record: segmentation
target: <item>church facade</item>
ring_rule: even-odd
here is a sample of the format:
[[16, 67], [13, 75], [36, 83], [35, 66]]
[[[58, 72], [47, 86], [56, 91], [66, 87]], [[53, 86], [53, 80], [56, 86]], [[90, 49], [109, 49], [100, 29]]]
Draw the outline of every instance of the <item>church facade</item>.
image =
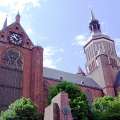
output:
[[112, 40], [109, 36], [102, 34], [99, 22], [92, 13], [92, 18], [89, 26], [91, 33], [88, 43], [84, 47], [84, 51], [86, 55], [87, 62], [86, 63], [86, 74], [79, 68], [77, 73], [75, 74], [70, 73], [49, 68], [43, 66], [43, 54], [44, 50], [42, 47], [34, 45], [22, 27], [20, 23], [20, 17], [19, 12], [16, 16], [15, 22], [8, 26], [7, 23], [7, 17], [4, 23], [2, 30], [0, 32], [0, 97], [0, 110], [6, 109], [10, 103], [22, 96], [26, 97], [31, 98], [38, 107], [39, 111], [43, 112], [45, 107], [47, 106], [47, 102], [48, 90], [49, 87], [58, 83], [61, 81], [66, 80], [74, 83], [79, 85], [81, 90], [85, 93], [91, 103], [95, 98], [106, 95], [114, 96], [117, 95], [120, 90], [120, 71], [119, 73], [120, 65], [120, 59], [116, 53], [114, 40]]

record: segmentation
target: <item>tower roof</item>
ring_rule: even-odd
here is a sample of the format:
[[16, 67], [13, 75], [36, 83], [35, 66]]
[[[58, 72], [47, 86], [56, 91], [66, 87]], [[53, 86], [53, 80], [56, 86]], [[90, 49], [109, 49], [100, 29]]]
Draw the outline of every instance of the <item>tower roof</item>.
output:
[[93, 34], [100, 33], [101, 33], [101, 30], [99, 22], [95, 17], [95, 14], [94, 16], [92, 9], [91, 11], [91, 20], [89, 24], [89, 28], [90, 30]]

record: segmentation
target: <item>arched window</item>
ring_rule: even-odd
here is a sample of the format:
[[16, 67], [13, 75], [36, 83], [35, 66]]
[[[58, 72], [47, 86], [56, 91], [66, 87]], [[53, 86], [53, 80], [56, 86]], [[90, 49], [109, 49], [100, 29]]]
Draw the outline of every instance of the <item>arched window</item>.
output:
[[20, 52], [15, 49], [10, 49], [4, 52], [6, 53], [3, 53], [3, 57], [2, 58], [4, 65], [6, 65], [10, 67], [22, 70], [23, 66], [23, 63]]

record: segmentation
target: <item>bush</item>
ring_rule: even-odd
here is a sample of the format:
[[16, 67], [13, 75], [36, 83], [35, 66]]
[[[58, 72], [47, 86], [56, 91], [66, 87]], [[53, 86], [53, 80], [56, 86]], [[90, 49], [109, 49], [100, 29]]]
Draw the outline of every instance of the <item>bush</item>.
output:
[[24, 98], [22, 98], [15, 101], [15, 102], [11, 104], [7, 110], [3, 112], [1, 112], [0, 120], [42, 120], [42, 114], [40, 114], [37, 110], [37, 108], [30, 99]]
[[118, 97], [114, 97], [107, 96], [99, 98], [93, 103], [93, 110], [94, 120], [120, 120], [120, 99], [119, 95]]

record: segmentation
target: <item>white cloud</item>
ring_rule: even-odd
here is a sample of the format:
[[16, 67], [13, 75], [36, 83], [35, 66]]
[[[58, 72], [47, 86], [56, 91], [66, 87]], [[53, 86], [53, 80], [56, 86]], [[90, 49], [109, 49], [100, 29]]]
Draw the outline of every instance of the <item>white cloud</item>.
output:
[[44, 0], [0, 0], [0, 6], [8, 8], [7, 10], [10, 12], [15, 12], [19, 10], [21, 12], [25, 11], [23, 10], [26, 9], [29, 7], [34, 7], [32, 8], [40, 6], [42, 1]]
[[26, 33], [28, 34], [32, 34], [33, 32], [31, 27], [30, 27], [26, 29]]
[[43, 65], [47, 67], [54, 68], [56, 68], [58, 63], [60, 63], [62, 61], [62, 57], [56, 57], [56, 55], [61, 53], [65, 51], [61, 48], [51, 47], [45, 47], [44, 50], [44, 57], [43, 55], [44, 60]]
[[82, 35], [77, 35], [77, 37], [76, 35], [72, 44], [73, 45], [75, 45], [84, 46], [87, 42], [86, 36]]
[[[6, 15], [8, 15], [8, 24], [12, 22], [14, 18], [13, 15], [14, 17], [17, 13], [19, 11], [21, 15], [24, 11], [24, 15], [26, 14], [26, 10], [27, 11], [34, 8], [38, 7], [42, 6], [40, 5], [46, 0], [0, 0], [0, 7], [2, 7], [2, 11], [0, 11], [0, 17], [3, 19], [0, 19], [0, 26], [1, 28], [5, 19]], [[29, 32], [31, 32], [30, 28], [28, 31]], [[27, 17], [29, 17], [28, 15], [27, 13]]]

